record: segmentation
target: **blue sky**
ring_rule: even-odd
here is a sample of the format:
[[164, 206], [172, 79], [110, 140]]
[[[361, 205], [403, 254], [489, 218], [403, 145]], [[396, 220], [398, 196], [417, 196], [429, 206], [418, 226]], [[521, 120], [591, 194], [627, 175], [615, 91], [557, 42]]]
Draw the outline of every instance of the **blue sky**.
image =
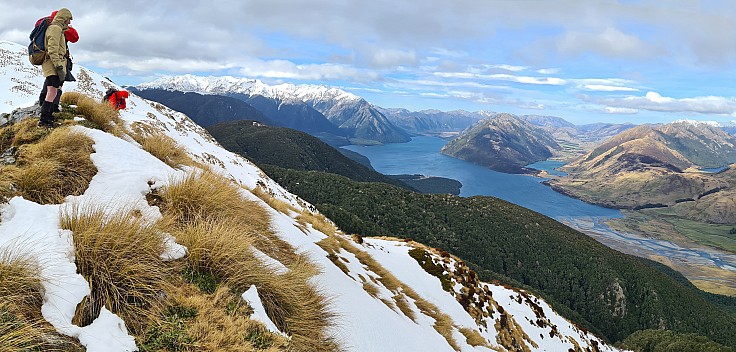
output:
[[24, 43], [34, 20], [60, 6], [67, 6], [74, 14], [73, 26], [79, 30], [80, 41], [70, 46], [76, 62], [106, 75], [119, 84], [139, 84], [161, 76], [187, 73], [257, 78], [269, 83], [313, 83], [337, 86], [361, 96], [378, 106], [445, 110], [462, 109], [560, 116], [574, 123], [607, 122], [666, 122], [682, 118], [727, 122], [736, 120], [736, 1], [724, 0], [636, 1], [612, 0], [441, 0], [388, 1], [289, 0], [155, 1], [99, 2], [88, 0], [50, 2], [32, 1], [21, 7], [17, 1], [0, 0], [0, 39]]

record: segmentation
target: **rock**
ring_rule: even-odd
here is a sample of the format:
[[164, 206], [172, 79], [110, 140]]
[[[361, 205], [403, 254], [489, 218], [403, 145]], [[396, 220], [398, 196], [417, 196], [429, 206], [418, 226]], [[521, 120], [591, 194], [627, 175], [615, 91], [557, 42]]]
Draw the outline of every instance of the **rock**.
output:
[[0, 165], [10, 165], [15, 164], [16, 160], [14, 156], [17, 149], [16, 147], [11, 147], [3, 151], [0, 155]]
[[26, 118], [31, 117], [36, 117], [40, 116], [41, 107], [35, 104], [28, 107], [18, 108], [14, 110], [9, 114], [2, 114], [0, 117], [0, 127], [2, 127], [16, 123]]

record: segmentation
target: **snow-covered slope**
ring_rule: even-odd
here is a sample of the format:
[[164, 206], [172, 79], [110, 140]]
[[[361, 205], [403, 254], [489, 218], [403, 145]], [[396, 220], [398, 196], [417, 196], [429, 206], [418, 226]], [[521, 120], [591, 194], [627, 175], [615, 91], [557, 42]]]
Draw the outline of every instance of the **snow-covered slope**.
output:
[[[388, 239], [356, 239], [339, 233], [325, 233], [299, 223], [292, 211], [280, 212], [244, 189], [244, 196], [259, 203], [271, 217], [271, 226], [277, 235], [323, 269], [309, 280], [331, 298], [330, 307], [337, 315], [332, 333], [346, 351], [521, 351], [614, 351], [612, 347], [559, 316], [542, 300], [521, 290], [482, 282], [458, 259], [417, 244]], [[75, 307], [89, 292], [89, 287], [82, 276], [76, 273], [69, 232], [60, 229], [58, 212], [75, 204], [99, 204], [111, 208], [136, 210], [153, 219], [161, 216], [157, 207], [149, 205], [144, 196], [152, 187], [164, 186], [174, 177], [195, 171], [173, 169], [143, 150], [137, 143], [99, 131], [76, 126], [95, 141], [92, 159], [98, 171], [83, 196], [69, 196], [61, 205], [42, 205], [17, 197], [0, 206], [0, 250], [15, 247], [40, 260], [45, 294], [42, 314], [59, 332], [79, 339], [90, 351], [130, 351], [136, 349], [135, 342], [118, 316], [106, 310], [90, 325], [83, 328], [72, 324]], [[277, 198], [302, 211], [314, 211], [311, 206], [283, 189], [247, 160], [222, 148], [200, 127], [182, 114], [131, 94], [127, 108], [119, 114], [126, 125], [138, 122], [149, 126], [173, 138], [184, 147], [191, 157], [247, 189], [260, 185]], [[36, 99], [42, 80], [40, 70], [28, 64], [24, 46], [0, 41], [0, 113], [8, 113], [15, 108], [31, 105]], [[104, 77], [79, 66], [74, 72], [79, 82], [65, 85], [64, 91], [76, 91], [99, 99], [107, 88], [115, 85]], [[446, 292], [439, 278], [429, 274], [408, 252], [413, 249], [425, 251], [433, 264], [442, 266], [450, 280]], [[257, 287], [242, 293], [255, 310], [253, 318], [269, 325], [269, 319], [259, 304]], [[164, 255], [170, 258], [183, 255], [184, 249], [172, 242]], [[248, 82], [226, 79], [220, 85], [242, 86]], [[278, 267], [274, 259], [263, 255], [267, 265]], [[323, 244], [327, 239], [339, 244], [331, 249]], [[186, 83], [199, 87], [203, 83], [194, 79]], [[444, 335], [439, 332], [443, 323]]]

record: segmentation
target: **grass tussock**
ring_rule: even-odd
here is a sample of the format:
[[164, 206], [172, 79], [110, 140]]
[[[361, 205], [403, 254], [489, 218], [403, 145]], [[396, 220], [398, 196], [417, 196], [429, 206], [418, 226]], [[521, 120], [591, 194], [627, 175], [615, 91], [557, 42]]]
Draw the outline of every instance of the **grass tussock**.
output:
[[482, 336], [478, 330], [473, 329], [466, 327], [459, 328], [459, 332], [465, 336], [467, 344], [475, 347], [478, 346], [482, 346], [490, 348], [491, 347], [487, 340]]
[[1, 128], [0, 129], [0, 153], [11, 147], [18, 147], [25, 144], [33, 143], [41, 139], [51, 132], [47, 129], [37, 127], [38, 119], [24, 119], [14, 124]]
[[72, 230], [76, 259], [77, 269], [90, 284], [91, 294], [79, 305], [74, 320], [75, 325], [85, 326], [92, 322], [98, 315], [103, 306], [122, 317], [133, 331], [137, 331], [160, 305], [167, 271], [166, 266], [160, 256], [164, 249], [164, 241], [158, 230], [151, 224], [124, 211], [108, 214], [102, 209], [82, 209], [74, 207], [62, 213], [61, 224], [63, 229]]
[[244, 301], [227, 286], [221, 286], [210, 294], [205, 294], [192, 285], [178, 285], [171, 293], [170, 305], [163, 310], [161, 318], [147, 330], [143, 337], [139, 339], [139, 346], [143, 352], [164, 350], [173, 351], [279, 351], [286, 350], [290, 342], [282, 336], [268, 331], [259, 323], [249, 318], [253, 311]]
[[143, 149], [173, 168], [177, 168], [188, 165], [193, 165], [194, 163], [182, 146], [177, 143], [174, 139], [160, 132], [153, 133], [133, 133], [132, 138], [138, 142]]
[[400, 311], [406, 316], [413, 321], [416, 322], [417, 317], [414, 311], [410, 306], [406, 296], [398, 294], [398, 295], [394, 296], [393, 299]]
[[106, 132], [111, 133], [117, 136], [121, 135], [121, 130], [123, 125], [117, 110], [113, 108], [107, 103], [99, 102], [85, 95], [75, 92], [66, 92], [62, 94], [61, 103], [69, 105], [76, 105], [76, 111], [87, 120], [100, 129]]
[[257, 184], [251, 191], [252, 195], [253, 194], [265, 202], [274, 209], [282, 213], [287, 214], [291, 212], [298, 212], [298, 210], [290, 204], [282, 200], [278, 199], [267, 191], [266, 192], [265, 188]]
[[248, 230], [249, 234], [264, 233], [269, 232], [269, 219], [264, 210], [256, 203], [243, 199], [240, 193], [240, 189], [229, 180], [210, 171], [201, 171], [192, 173], [180, 180], [170, 180], [169, 185], [159, 191], [160, 202], [157, 204], [163, 212], [172, 217], [174, 223], [185, 224], [208, 221], [222, 218], [227, 219]]
[[257, 258], [251, 249], [257, 238], [225, 219], [216, 219], [207, 221], [190, 223], [175, 233], [179, 242], [188, 248], [187, 264], [190, 268], [199, 272], [206, 272], [222, 280], [223, 284], [234, 289], [238, 292], [243, 292], [254, 285], [258, 288], [261, 299], [269, 316], [280, 329], [290, 335], [293, 349], [301, 351], [330, 351], [338, 349], [335, 342], [324, 332], [329, 325], [332, 317], [327, 308], [327, 300], [318, 291], [308, 284], [308, 279], [317, 273], [312, 264], [303, 259], [296, 261], [290, 265], [287, 273], [279, 275]]
[[[298, 351], [334, 351], [339, 349], [338, 343], [326, 332], [335, 318], [328, 308], [329, 302], [320, 291], [309, 284], [309, 279], [318, 273], [317, 268], [304, 257], [295, 253], [295, 249], [271, 232], [268, 215], [258, 203], [244, 199], [241, 194], [242, 190], [227, 179], [210, 172], [204, 171], [191, 174], [182, 180], [172, 180], [171, 184], [158, 191], [155, 199], [164, 214], [177, 241], [188, 248], [186, 263], [189, 270], [215, 277], [220, 285], [241, 293], [255, 285], [268, 315], [278, 328], [290, 336], [289, 350]], [[286, 273], [280, 274], [256, 257], [253, 251], [254, 247], [279, 261], [289, 269]], [[260, 341], [260, 334], [250, 334], [250, 341]]]
[[75, 341], [69, 338], [58, 335], [50, 325], [44, 321], [41, 315], [41, 306], [43, 302], [43, 298], [39, 267], [36, 262], [27, 257], [4, 250], [0, 252], [0, 351], [82, 351], [82, 347]]
[[31, 317], [35, 315], [35, 310], [40, 306], [43, 301], [41, 284], [40, 279], [40, 269], [36, 262], [24, 256], [14, 254], [6, 250], [0, 252], [0, 298], [7, 306], [27, 317]]
[[89, 157], [93, 150], [94, 141], [82, 132], [74, 131], [68, 128], [58, 128], [34, 144], [25, 144], [19, 149], [15, 166], [5, 166], [0, 175], [0, 194], [7, 198], [16, 195], [20, 195], [27, 199], [43, 204], [60, 204], [66, 196], [83, 194], [97, 170]]
[[325, 234], [330, 235], [334, 235], [337, 231], [336, 226], [322, 214], [316, 214], [305, 210], [297, 217], [297, 221], [298, 221], [304, 224], [311, 224], [313, 228]]

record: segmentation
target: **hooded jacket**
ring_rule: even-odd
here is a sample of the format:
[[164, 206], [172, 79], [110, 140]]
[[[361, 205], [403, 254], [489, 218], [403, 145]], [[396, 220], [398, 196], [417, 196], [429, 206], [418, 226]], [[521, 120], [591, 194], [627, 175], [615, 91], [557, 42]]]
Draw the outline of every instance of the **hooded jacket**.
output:
[[47, 54], [42, 66], [43, 72], [45, 77], [57, 75], [57, 68], [63, 71], [63, 76], [59, 78], [63, 80], [66, 75], [66, 63], [68, 55], [64, 33], [68, 28], [67, 21], [72, 19], [72, 13], [66, 8], [61, 8], [58, 12], [47, 29], [45, 37], [45, 45]]
[[110, 95], [111, 96], [107, 99], [112, 107], [117, 110], [121, 110], [126, 108], [126, 100], [129, 96], [129, 92], [123, 90], [122, 91], [118, 91]]

